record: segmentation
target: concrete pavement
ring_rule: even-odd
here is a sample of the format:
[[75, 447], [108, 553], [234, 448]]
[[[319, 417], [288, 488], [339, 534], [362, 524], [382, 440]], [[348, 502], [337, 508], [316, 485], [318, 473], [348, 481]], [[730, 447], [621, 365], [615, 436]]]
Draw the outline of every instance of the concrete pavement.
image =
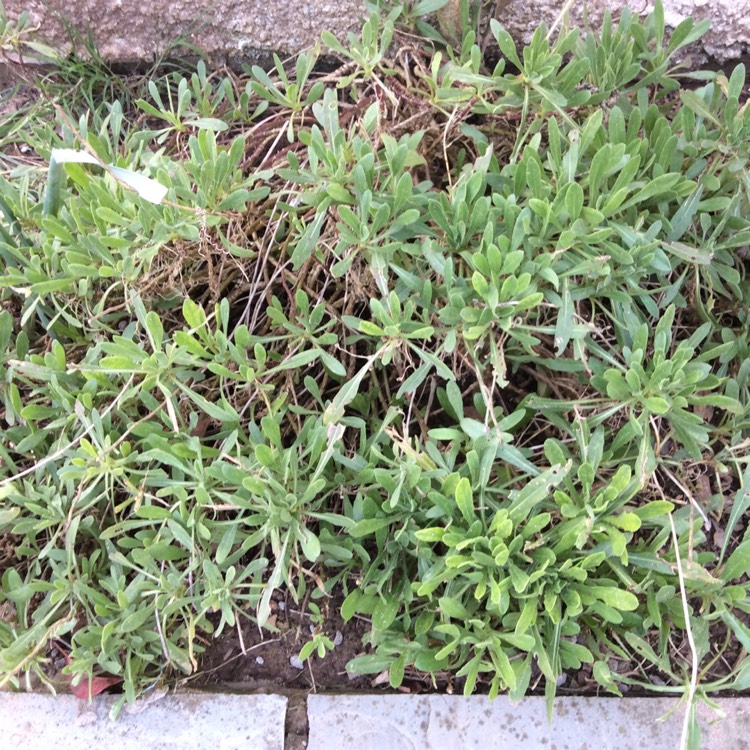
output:
[[[483, 696], [411, 695], [307, 695], [306, 714], [309, 730], [308, 737], [285, 737], [288, 702], [285, 696], [214, 693], [178, 693], [125, 708], [116, 722], [108, 718], [116, 696], [99, 696], [90, 704], [70, 696], [0, 693], [0, 746], [20, 750], [80, 750], [84, 748], [130, 750], [281, 750], [307, 746], [307, 750], [639, 750], [645, 748], [678, 749], [684, 707], [671, 698], [557, 698], [553, 725], [547, 723], [544, 699], [531, 697], [515, 705], [502, 696], [492, 702]], [[722, 718], [703, 704], [699, 707], [703, 749], [750, 750], [750, 698], [732, 698], [717, 701], [726, 717]]]

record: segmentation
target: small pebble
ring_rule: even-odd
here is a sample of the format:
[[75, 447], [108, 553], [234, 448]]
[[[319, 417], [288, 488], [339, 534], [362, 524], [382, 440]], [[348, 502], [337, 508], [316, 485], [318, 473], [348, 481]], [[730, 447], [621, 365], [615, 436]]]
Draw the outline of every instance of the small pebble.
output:
[[338, 646], [342, 644], [344, 639], [343, 634], [339, 631], [337, 630], [334, 636], [333, 641], [334, 646]]
[[286, 603], [283, 601], [279, 601], [278, 604], [278, 609], [281, 611], [285, 611], [286, 607]]
[[557, 687], [561, 687], [565, 685], [568, 679], [568, 677], [566, 674], [562, 674], [557, 677], [556, 683]]
[[290, 657], [289, 662], [292, 668], [300, 670], [304, 669], [304, 665], [297, 655]]
[[264, 663], [264, 659], [262, 656], [258, 656], [255, 660], [257, 665], [263, 665]]

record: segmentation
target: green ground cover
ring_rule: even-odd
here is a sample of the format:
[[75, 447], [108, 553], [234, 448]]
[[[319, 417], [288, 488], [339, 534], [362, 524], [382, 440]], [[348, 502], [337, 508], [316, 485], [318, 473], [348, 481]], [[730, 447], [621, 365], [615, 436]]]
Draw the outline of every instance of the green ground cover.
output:
[[[394, 688], [410, 673], [453, 674], [463, 690], [521, 695], [538, 686], [552, 699], [560, 674], [587, 666], [603, 693], [635, 686], [696, 698], [750, 687], [749, 370], [750, 121], [743, 70], [689, 72], [675, 61], [705, 29], [687, 21], [666, 36], [661, 7], [642, 22], [626, 14], [597, 33], [540, 28], [522, 50], [495, 21], [485, 35], [467, 8], [448, 42], [421, 16], [441, 3], [375, 10], [359, 36], [343, 41], [324, 34], [323, 45], [269, 71], [153, 70], [147, 75], [115, 76], [101, 60], [72, 55], [19, 91], [6, 92], [0, 134], [0, 431], [0, 680], [3, 685], [59, 684], [50, 671], [50, 644], [64, 650], [75, 681], [108, 674], [123, 678], [123, 700], [196, 671], [209, 639], [251, 623], [270, 628], [272, 591], [283, 587], [320, 622], [320, 603], [337, 593], [343, 619], [366, 618], [371, 627], [351, 672], [387, 673]], [[25, 30], [7, 22], [2, 39], [4, 53], [44, 54]], [[301, 655], [316, 660], [335, 646], [320, 626]], [[145, 183], [132, 188], [136, 174], [165, 186], [166, 199], [152, 203]], [[99, 166], [64, 162], [54, 148], [86, 152]], [[613, 657], [630, 668], [612, 672]]]

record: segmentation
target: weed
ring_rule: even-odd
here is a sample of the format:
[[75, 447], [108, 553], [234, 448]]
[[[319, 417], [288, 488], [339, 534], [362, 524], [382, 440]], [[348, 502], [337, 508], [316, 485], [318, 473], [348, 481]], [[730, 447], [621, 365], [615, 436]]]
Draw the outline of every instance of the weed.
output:
[[[350, 671], [387, 674], [393, 688], [416, 675], [454, 676], [466, 690], [507, 691], [515, 698], [543, 686], [551, 706], [561, 675], [590, 675], [580, 684], [616, 693], [633, 685], [695, 698], [750, 686], [748, 491], [749, 388], [747, 275], [750, 115], [744, 96], [745, 72], [684, 74], [673, 55], [705, 30], [688, 19], [666, 38], [661, 4], [647, 20], [606, 18], [600, 35], [541, 29], [519, 50], [499, 23], [490, 24], [500, 60], [488, 67], [472, 20], [448, 48], [435, 30], [422, 42], [412, 33], [440, 3], [424, 2], [371, 15], [358, 37], [322, 40], [343, 65], [331, 74], [315, 68], [317, 51], [242, 78], [196, 71], [155, 76], [122, 103], [98, 99], [116, 89], [84, 87], [88, 111], [74, 115], [63, 99], [47, 123], [25, 122], [24, 136], [39, 155], [0, 179], [2, 465], [0, 528], [4, 548], [0, 661], [4, 683], [50, 678], [46, 646], [65, 640], [69, 674], [122, 676], [127, 701], [154, 683], [196, 671], [207, 637], [254, 622], [271, 627], [271, 596], [282, 587], [299, 603], [343, 593], [342, 618], [367, 617], [372, 627]], [[48, 156], [57, 148], [86, 150], [103, 164], [162, 183], [168, 196], [157, 206], [97, 168], [67, 162], [53, 212], [43, 208]], [[300, 658], [332, 649], [315, 606], [316, 627]]]

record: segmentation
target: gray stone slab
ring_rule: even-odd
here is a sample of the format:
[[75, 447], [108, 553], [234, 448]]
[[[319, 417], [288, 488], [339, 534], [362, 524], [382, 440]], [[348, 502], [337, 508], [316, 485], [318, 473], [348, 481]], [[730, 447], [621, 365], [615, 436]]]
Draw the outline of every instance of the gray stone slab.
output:
[[15, 19], [24, 11], [43, 40], [63, 51], [70, 48], [68, 25], [72, 25], [85, 38], [89, 32], [96, 43], [99, 54], [106, 59], [123, 62], [152, 61], [166, 52], [171, 44], [181, 38], [217, 62], [223, 59], [253, 58], [253, 52], [260, 50], [294, 53], [316, 44], [323, 30], [330, 30], [344, 39], [347, 31], [361, 28], [360, 18], [367, 15], [365, 0], [223, 0], [151, 0], [147, 2], [140, 0], [4, 0], [8, 17]]
[[[503, 696], [491, 702], [484, 697], [433, 696], [312, 696], [308, 697], [309, 737], [308, 750], [522, 750], [642, 750], [646, 748], [678, 748], [684, 710], [672, 699], [558, 698], [555, 703], [555, 717], [551, 727], [547, 722], [544, 698], [528, 698], [515, 705]], [[704, 705], [700, 707], [703, 747], [727, 750], [750, 750], [750, 699], [725, 699], [718, 702], [727, 716], [721, 719]]]
[[[224, 59], [237, 60], [260, 50], [294, 52], [316, 43], [322, 30], [328, 29], [344, 37], [347, 30], [360, 28], [360, 17], [367, 15], [365, 0], [221, 0], [149, 0], [3, 0], [8, 17], [15, 19], [25, 10], [42, 39], [62, 51], [70, 49], [68, 23], [85, 38], [90, 33], [104, 59], [123, 62], [158, 58], [180, 36], [216, 61]], [[665, 22], [673, 28], [688, 16], [711, 20], [711, 29], [700, 42], [692, 46], [690, 54], [694, 66], [710, 57], [722, 62], [745, 54], [750, 38], [750, 0], [664, 0]], [[528, 42], [539, 22], [544, 21], [551, 27], [559, 15], [564, 0], [496, 0], [492, 4], [484, 3], [516, 39]], [[618, 13], [626, 5], [637, 15], [653, 9], [653, 0], [576, 0], [568, 7], [572, 23], [596, 29], [606, 9]]]
[[6, 694], [0, 696], [0, 746], [17, 750], [81, 750], [87, 748], [100, 748], [106, 750], [281, 750], [284, 746], [284, 727], [287, 698], [274, 695], [231, 695], [186, 693], [166, 696], [148, 705], [136, 704], [130, 710], [124, 709], [116, 721], [110, 720], [108, 714], [115, 699], [110, 696], [98, 696], [91, 704], [69, 695]]

